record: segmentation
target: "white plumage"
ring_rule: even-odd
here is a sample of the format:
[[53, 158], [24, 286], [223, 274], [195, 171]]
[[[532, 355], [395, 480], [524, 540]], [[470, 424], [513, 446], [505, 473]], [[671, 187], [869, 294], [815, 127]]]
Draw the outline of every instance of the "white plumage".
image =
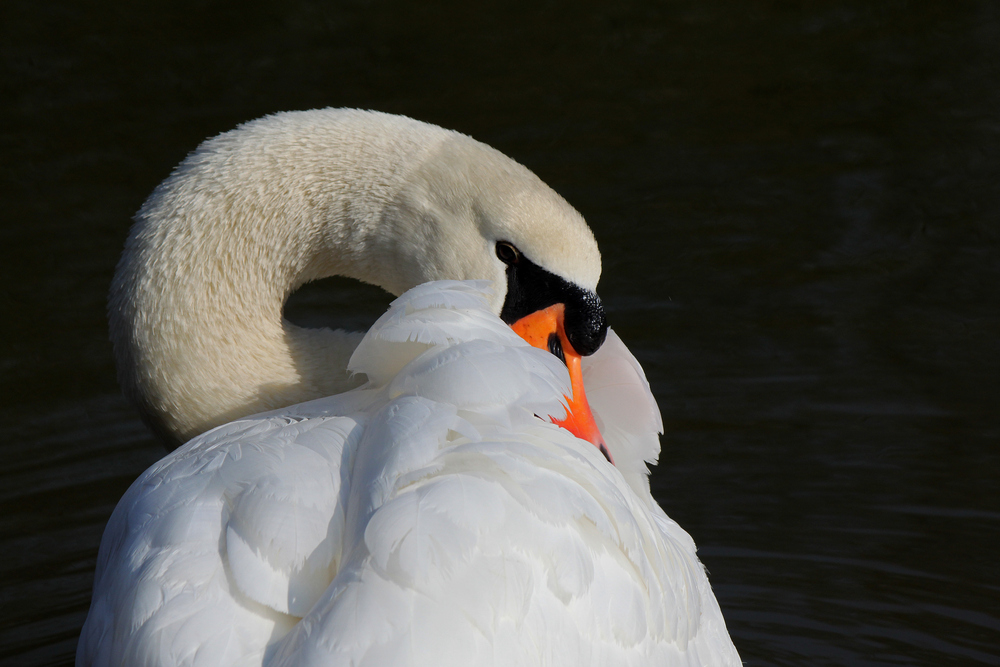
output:
[[81, 636], [76, 663], [81, 667], [113, 665], [271, 666], [566, 665], [738, 665], [739, 659], [691, 539], [650, 496], [645, 463], [659, 456], [660, 415], [640, 367], [613, 331], [596, 354], [585, 358], [583, 374], [591, 406], [616, 465], [612, 466], [596, 447], [546, 420], [563, 416], [570, 382], [566, 366], [550, 353], [530, 346], [499, 319], [496, 280], [427, 282], [404, 293], [363, 337], [345, 367], [364, 385], [342, 393], [226, 423], [198, 436], [150, 468], [134, 483], [115, 510], [102, 541], [90, 613]]

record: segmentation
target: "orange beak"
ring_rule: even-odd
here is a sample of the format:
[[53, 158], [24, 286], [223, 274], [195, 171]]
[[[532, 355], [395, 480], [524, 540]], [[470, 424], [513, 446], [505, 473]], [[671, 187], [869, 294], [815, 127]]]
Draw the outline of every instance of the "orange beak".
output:
[[511, 325], [512, 329], [532, 346], [558, 354], [558, 349], [552, 337], [557, 337], [570, 376], [572, 396], [566, 396], [567, 416], [564, 420], [550, 420], [554, 423], [568, 430], [579, 438], [589, 441], [597, 447], [613, 465], [614, 461], [601, 435], [586, 398], [582, 377], [581, 356], [574, 349], [567, 338], [564, 327], [565, 304], [557, 304], [523, 317]]

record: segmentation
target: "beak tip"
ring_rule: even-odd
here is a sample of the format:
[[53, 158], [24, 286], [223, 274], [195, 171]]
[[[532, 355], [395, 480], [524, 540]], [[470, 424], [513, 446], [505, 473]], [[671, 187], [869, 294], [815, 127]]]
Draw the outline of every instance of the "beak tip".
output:
[[[614, 460], [606, 446], [587, 401], [582, 378], [581, 357], [567, 338], [563, 318], [565, 308], [564, 304], [558, 304], [524, 317], [511, 325], [512, 329], [532, 346], [542, 349], [548, 349], [563, 361], [569, 373], [571, 384], [571, 393], [565, 396], [567, 413], [563, 419], [551, 419], [555, 423], [567, 429], [579, 438], [589, 441], [599, 449], [608, 461], [614, 464]], [[606, 327], [599, 337], [602, 341], [606, 331]]]

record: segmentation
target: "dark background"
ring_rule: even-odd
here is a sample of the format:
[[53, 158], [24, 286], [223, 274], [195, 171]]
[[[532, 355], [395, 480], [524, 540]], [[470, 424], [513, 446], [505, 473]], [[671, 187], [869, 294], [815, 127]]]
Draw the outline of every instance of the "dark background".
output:
[[[119, 497], [140, 472], [163, 454], [118, 392], [104, 317], [106, 291], [132, 215], [155, 185], [202, 139], [269, 112], [329, 106], [361, 107], [401, 113], [471, 134], [529, 166], [579, 209], [592, 225], [604, 255], [603, 295], [612, 324], [643, 363], [659, 400], [667, 428], [653, 493], [697, 541], [736, 645], [748, 665], [1000, 665], [1000, 350], [1000, 4], [993, 2], [820, 1], [807, 3], [722, 0], [634, 3], [184, 2], [3, 1], [0, 6], [0, 664], [70, 665], [86, 610], [101, 530]], [[335, 279], [303, 289], [288, 309], [296, 321], [364, 328], [389, 301], [375, 290]]]

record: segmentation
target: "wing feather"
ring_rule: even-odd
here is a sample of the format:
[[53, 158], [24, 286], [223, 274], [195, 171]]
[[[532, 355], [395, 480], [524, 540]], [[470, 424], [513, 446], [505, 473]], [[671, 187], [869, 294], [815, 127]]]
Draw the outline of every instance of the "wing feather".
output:
[[200, 436], [149, 469], [128, 491], [111, 518], [101, 548], [92, 609], [81, 637], [78, 664], [333, 666], [504, 665], [736, 665], [740, 663], [690, 537], [659, 508], [648, 492], [645, 462], [656, 460], [662, 423], [640, 366], [612, 331], [604, 347], [586, 362], [584, 376], [590, 401], [620, 467], [611, 466], [596, 448], [540, 417], [561, 415], [569, 376], [552, 355], [530, 348], [489, 312], [482, 284], [448, 283], [422, 286], [395, 301], [358, 347], [351, 368], [370, 377], [363, 389], [228, 424]]

